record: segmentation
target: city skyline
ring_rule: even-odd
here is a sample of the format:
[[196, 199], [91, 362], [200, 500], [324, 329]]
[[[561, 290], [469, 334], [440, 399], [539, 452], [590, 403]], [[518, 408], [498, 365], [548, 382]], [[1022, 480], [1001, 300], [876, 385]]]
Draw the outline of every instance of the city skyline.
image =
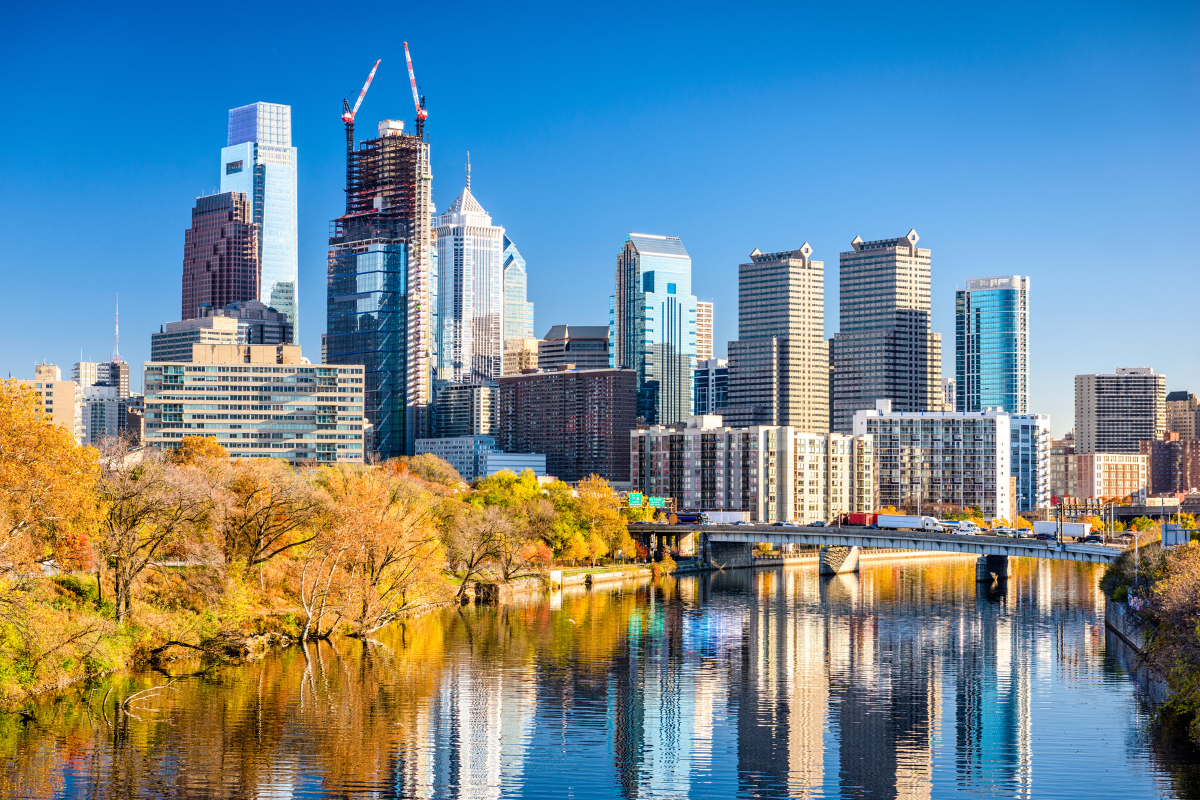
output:
[[[1188, 352], [1198, 323], [1143, 314], [1136, 335], [1093, 324], [1107, 304], [1147, 305], [1167, 286], [1186, 294], [1196, 282], [1194, 255], [1179, 258], [1171, 242], [1196, 216], [1196, 155], [1185, 147], [1197, 110], [1173, 98], [1195, 95], [1190, 41], [1200, 27], [1195, 10], [1084, 12], [1069, 31], [1041, 14], [1021, 33], [989, 29], [982, 12], [953, 20], [924, 12], [906, 20], [930, 42], [924, 56], [877, 48], [896, 19], [881, 8], [854, 18], [854, 38], [839, 32], [849, 20], [825, 10], [803, 20], [821, 69], [790, 66], [762, 52], [744, 53], [731, 65], [684, 60], [677, 68], [669, 63], [708, 22], [687, 22], [689, 35], [666, 43], [637, 87], [576, 59], [520, 103], [526, 116], [481, 113], [468, 92], [474, 61], [461, 64], [433, 15], [401, 19], [429, 105], [433, 175], [456, 175], [465, 149], [481, 151], [476, 180], [489, 188], [489, 209], [516, 236], [531, 267], [529, 299], [539, 308], [535, 326], [603, 323], [611, 281], [613, 239], [629, 230], [661, 230], [681, 237], [694, 258], [696, 296], [715, 299], [714, 357], [736, 336], [735, 273], [750, 246], [779, 250], [807, 238], [836, 282], [835, 255], [855, 233], [873, 237], [915, 226], [936, 253], [931, 300], [934, 331], [943, 335], [942, 375], [950, 375], [954, 288], [973, 275], [1006, 274], [1009, 255], [978, 248], [988, 238], [1013, 238], [1024, 255], [1020, 272], [1039, 281], [1031, 303], [1031, 412], [1050, 414], [1057, 435], [1072, 427], [1072, 376], [1146, 363], [1168, 377], [1168, 391], [1196, 391], [1200, 369]], [[296, 22], [263, 53], [240, 55], [180, 103], [172, 88], [201, 66], [211, 71], [226, 47], [186, 64], [189, 50], [161, 55], [152, 20], [116, 37], [117, 46], [76, 82], [57, 79], [69, 63], [51, 66], [48, 78], [62, 86], [56, 100], [116, 130], [112, 89], [100, 90], [142, 44], [138, 60], [162, 57], [171, 77], [147, 76], [148, 125], [171, 130], [170, 137], [149, 136], [131, 151], [104, 134], [50, 164], [50, 142], [19, 142], [9, 130], [1, 170], [10, 180], [0, 232], [13, 246], [5, 279], [16, 296], [33, 290], [38, 273], [59, 273], [66, 306], [81, 308], [53, 330], [39, 331], [23, 308], [3, 323], [1, 369], [26, 378], [33, 362], [102, 358], [108, 348], [108, 315], [86, 301], [115, 290], [129, 297], [124, 352], [139, 391], [151, 333], [174, 317], [170, 309], [183, 231], [194, 199], [219, 189], [212, 174], [214, 142], [225, 138], [229, 109], [266, 99], [292, 106], [294, 142], [306, 155], [299, 165], [300, 281], [305, 310], [300, 345], [317, 360], [328, 220], [340, 213], [344, 166], [335, 101], [351, 93], [374, 57], [385, 58], [359, 118], [365, 131], [381, 118], [413, 116], [401, 51], [373, 31], [337, 52], [303, 63], [315, 9], [299, 9]], [[782, 110], [806, 98], [786, 119], [811, 118], [818, 124], [780, 134], [745, 128], [737, 166], [718, 157], [708, 171], [682, 167], [726, 148], [695, 124], [737, 90], [760, 111]], [[914, 87], [922, 118], [904, 132], [842, 134], [836, 113]], [[30, 249], [50, 230], [33, 210], [79, 190], [101, 196], [79, 210], [81, 235], [63, 240], [47, 254]], [[885, 165], [901, 163], [915, 179], [903, 194], [860, 191]], [[84, 36], [102, 22], [81, 18], [47, 28], [82, 58], [93, 56]], [[587, 120], [624, 109], [635, 124], [651, 124], [652, 135], [616, 138]], [[5, 54], [18, 86], [46, 37], [37, 33]], [[556, 43], [526, 48], [504, 74], [511, 77], [566, 52]], [[991, 129], [995, 102], [1012, 104], [1031, 124], [1019, 135]], [[117, 243], [131, 218], [147, 234], [135, 257]], [[617, 194], [624, 162], [644, 180], [638, 198]], [[1126, 254], [1116, 263], [1107, 257], [1106, 230], [1121, 227]], [[1118, 87], [1132, 105], [1120, 120], [1110, 118], [1108, 93]], [[456, 181], [434, 180], [432, 197], [443, 208], [453, 196]], [[837, 292], [826, 291], [826, 334], [836, 333]], [[537, 103], [572, 81], [582, 86], [565, 101]], [[965, 80], [989, 101], [960, 105]], [[531, 15], [517, 12], [502, 23], [510, 33], [531, 22]], [[803, 180], [803, 194], [777, 188], [781, 175]], [[39, 12], [26, 9], [15, 21], [36, 31]], [[762, 15], [734, 23], [734, 32], [762, 25]], [[746, 198], [745, 210], [729, 211], [729, 195]], [[1167, 283], [1129, 280], [1129, 275], [1158, 275]], [[987, 51], [993, 64], [977, 63], [972, 50]], [[572, 47], [597, 48], [589, 33]], [[564, 17], [545, 24], [561, 26], [582, 21]], [[958, 64], [967, 62], [972, 78], [960, 78]], [[796, 19], [781, 11], [781, 31]]]

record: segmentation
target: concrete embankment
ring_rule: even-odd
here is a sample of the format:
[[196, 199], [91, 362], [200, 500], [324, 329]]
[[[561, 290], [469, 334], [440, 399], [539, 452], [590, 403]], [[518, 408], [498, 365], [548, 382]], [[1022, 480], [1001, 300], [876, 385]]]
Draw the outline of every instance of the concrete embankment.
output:
[[1152, 702], [1161, 703], [1170, 700], [1173, 694], [1166, 680], [1146, 664], [1147, 631], [1144, 622], [1124, 604], [1106, 599], [1105, 607], [1106, 645], [1108, 649], [1126, 669], [1134, 680], [1147, 694]]

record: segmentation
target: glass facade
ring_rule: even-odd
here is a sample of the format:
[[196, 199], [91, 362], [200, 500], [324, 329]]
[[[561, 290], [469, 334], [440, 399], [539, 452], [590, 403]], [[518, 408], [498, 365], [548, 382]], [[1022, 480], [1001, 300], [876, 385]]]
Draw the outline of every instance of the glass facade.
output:
[[637, 415], [650, 424], [669, 424], [686, 421], [693, 408], [693, 372], [696, 347], [696, 299], [691, 289], [691, 259], [679, 238], [630, 232], [617, 259], [615, 282], [617, 289], [610, 302], [610, 364], [634, 368], [638, 376]]
[[530, 338], [534, 337], [533, 304], [527, 301], [527, 277], [526, 262], [513, 242], [506, 235], [503, 239], [503, 273], [504, 295], [503, 323], [504, 329], [503, 338], [506, 342], [512, 339]]
[[1028, 297], [1029, 279], [1015, 276], [968, 279], [965, 290], [956, 291], [956, 410], [968, 412], [996, 409], [1015, 414], [1028, 413], [1029, 362], [1028, 357]]
[[1011, 476], [1016, 478], [1015, 497], [1018, 509], [1023, 512], [1049, 507], [1051, 495], [1050, 476], [1050, 458], [1053, 441], [1051, 436], [1049, 416], [1045, 415], [1011, 415], [1010, 420], [1011, 454]]
[[280, 312], [287, 314], [298, 341], [298, 258], [297, 235], [297, 149], [291, 146], [290, 106], [270, 103], [256, 103], [230, 110], [227, 146], [222, 149], [220, 177], [221, 192], [243, 192], [253, 205], [253, 222], [260, 224], [259, 241], [261, 278], [257, 299]]
[[362, 364], [364, 368], [364, 399], [366, 418], [374, 424], [374, 449], [385, 459], [405, 454], [406, 440], [405, 418], [406, 412], [405, 366], [406, 362], [408, 261], [406, 244], [396, 242], [359, 244], [346, 242], [331, 245], [329, 258], [326, 351], [329, 362]]

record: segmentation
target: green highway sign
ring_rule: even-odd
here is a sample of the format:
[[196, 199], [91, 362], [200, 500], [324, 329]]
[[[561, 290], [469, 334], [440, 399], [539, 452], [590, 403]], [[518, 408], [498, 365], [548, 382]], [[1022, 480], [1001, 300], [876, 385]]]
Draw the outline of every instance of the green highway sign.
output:
[[640, 508], [643, 504], [643, 494], [639, 493], [630, 493], [628, 496], [628, 506], [632, 508]]
[[659, 497], [651, 497], [648, 504], [650, 507], [659, 508], [666, 506], [666, 499]]

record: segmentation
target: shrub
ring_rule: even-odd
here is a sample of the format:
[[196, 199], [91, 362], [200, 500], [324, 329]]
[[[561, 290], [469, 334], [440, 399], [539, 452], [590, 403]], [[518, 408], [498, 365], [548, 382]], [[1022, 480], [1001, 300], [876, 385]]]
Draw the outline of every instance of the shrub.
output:
[[1117, 603], [1124, 603], [1127, 601], [1128, 593], [1128, 587], [1123, 585], [1117, 587], [1112, 593], [1111, 599]]

